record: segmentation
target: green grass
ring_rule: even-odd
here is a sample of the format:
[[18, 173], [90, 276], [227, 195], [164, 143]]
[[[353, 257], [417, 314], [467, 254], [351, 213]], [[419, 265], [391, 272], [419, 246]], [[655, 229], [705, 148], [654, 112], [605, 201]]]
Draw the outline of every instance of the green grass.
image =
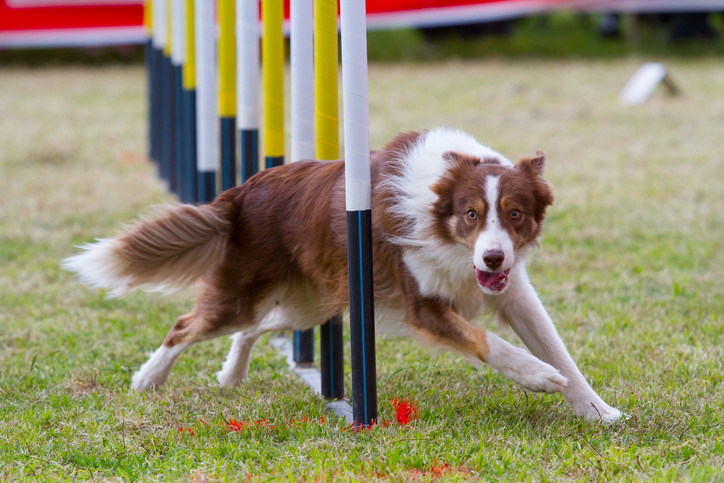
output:
[[[214, 377], [230, 344], [225, 338], [191, 348], [175, 366], [166, 387], [140, 395], [129, 390], [130, 376], [160, 343], [176, 317], [190, 310], [193, 289], [166, 297], [139, 293], [114, 301], [81, 286], [58, 265], [80, 243], [111, 234], [154, 204], [170, 201], [145, 160], [144, 77], [139, 67], [26, 69], [6, 68], [0, 72], [0, 480], [247, 480], [360, 480], [659, 481], [724, 481], [723, 379], [724, 179], [721, 151], [724, 120], [724, 65], [718, 60], [669, 61], [668, 67], [685, 95], [672, 99], [659, 92], [643, 107], [621, 107], [615, 95], [643, 58], [602, 61], [481, 61], [372, 65], [370, 73], [371, 137], [375, 148], [398, 132], [444, 124], [462, 127], [511, 158], [545, 149], [549, 159], [546, 175], [557, 191], [541, 247], [530, 260], [531, 276], [580, 369], [605, 400], [626, 412], [630, 419], [610, 426], [580, 422], [559, 395], [530, 394], [487, 368], [475, 369], [455, 354], [432, 355], [408, 339], [378, 340], [380, 419], [394, 421], [393, 397], [409, 399], [419, 407], [419, 417], [407, 426], [390, 425], [359, 433], [344, 429], [288, 370], [265, 339], [255, 348], [248, 382], [238, 390], [218, 389]], [[254, 424], [238, 433], [226, 430], [225, 420], [267, 421], [274, 429]], [[516, 335], [484, 318], [479, 323], [519, 345]], [[286, 424], [307, 417], [312, 423]], [[429, 469], [449, 465], [441, 474]]]

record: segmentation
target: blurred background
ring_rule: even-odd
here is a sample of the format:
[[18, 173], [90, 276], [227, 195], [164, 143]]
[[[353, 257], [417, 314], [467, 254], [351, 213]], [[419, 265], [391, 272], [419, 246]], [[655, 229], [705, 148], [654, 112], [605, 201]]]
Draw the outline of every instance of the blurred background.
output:
[[[724, 6], [723, 0], [422, 0], [369, 0], [367, 4], [369, 33], [369, 57], [371, 61], [436, 60], [453, 57], [470, 58], [490, 56], [606, 57], [631, 55], [636, 53], [681, 56], [724, 53], [724, 45], [721, 41]], [[0, 0], [0, 63], [25, 63], [102, 62], [107, 61], [142, 62], [142, 43], [147, 39], [143, 24], [143, 0]], [[288, 0], [285, 6], [288, 16]]]

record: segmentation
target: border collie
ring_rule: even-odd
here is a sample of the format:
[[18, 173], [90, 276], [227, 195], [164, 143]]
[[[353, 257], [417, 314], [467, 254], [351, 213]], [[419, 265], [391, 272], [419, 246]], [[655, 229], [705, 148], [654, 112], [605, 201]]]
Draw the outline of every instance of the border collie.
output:
[[[526, 256], [540, 241], [546, 209], [554, 200], [551, 188], [541, 177], [546, 159], [542, 151], [515, 164], [462, 131], [440, 128], [429, 131], [402, 133], [372, 156], [372, 226], [376, 325], [383, 332], [403, 332], [427, 344], [456, 351], [487, 364], [531, 392], [561, 392], [578, 416], [591, 420], [616, 421], [622, 413], [605, 403], [588, 384], [566, 349], [528, 277], [525, 264]], [[348, 303], [344, 162], [303, 161], [262, 171], [240, 186], [227, 190], [209, 205], [169, 207], [113, 238], [83, 246], [84, 251], [65, 260], [64, 267], [76, 272], [85, 284], [110, 290], [110, 296], [120, 296], [135, 289], [173, 291], [201, 279], [199, 296], [191, 313], [180, 316], [160, 347], [132, 378], [132, 387], [138, 391], [163, 385], [175, 360], [189, 345], [232, 333], [233, 344], [217, 378], [222, 386], [238, 385], [247, 377], [251, 349], [265, 331], [312, 328], [344, 310]], [[532, 354], [469, 322], [486, 309], [515, 330]]]

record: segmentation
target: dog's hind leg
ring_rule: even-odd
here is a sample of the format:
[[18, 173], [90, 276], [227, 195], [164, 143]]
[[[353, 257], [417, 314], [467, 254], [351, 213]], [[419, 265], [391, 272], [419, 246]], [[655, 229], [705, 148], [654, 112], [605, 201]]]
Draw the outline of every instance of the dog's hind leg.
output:
[[449, 306], [439, 300], [419, 297], [413, 300], [407, 311], [406, 319], [413, 335], [425, 342], [438, 346], [446, 346], [487, 363], [502, 374], [530, 391], [551, 393], [563, 391], [568, 381], [554, 367], [540, 360], [523, 349], [514, 346], [492, 333], [482, 330], [466, 320]]
[[198, 297], [194, 311], [178, 318], [174, 327], [170, 330], [163, 343], [133, 376], [131, 387], [138, 391], [153, 388], [157, 388], [164, 384], [175, 361], [182, 352], [192, 345], [237, 331], [241, 328], [248, 327], [253, 323], [253, 308], [242, 309], [239, 299], [212, 293], [208, 289]]
[[255, 327], [247, 330], [237, 332], [231, 335], [232, 343], [230, 350], [224, 363], [221, 370], [216, 375], [220, 386], [225, 387], [232, 387], [241, 384], [248, 376], [251, 354], [253, 348], [260, 336], [264, 333]]
[[248, 329], [231, 334], [232, 344], [221, 371], [217, 372], [217, 379], [222, 387], [236, 386], [242, 383], [248, 376], [251, 352], [258, 339], [265, 333], [276, 330], [283, 330], [293, 328], [298, 310], [279, 307], [269, 312], [259, 324]]

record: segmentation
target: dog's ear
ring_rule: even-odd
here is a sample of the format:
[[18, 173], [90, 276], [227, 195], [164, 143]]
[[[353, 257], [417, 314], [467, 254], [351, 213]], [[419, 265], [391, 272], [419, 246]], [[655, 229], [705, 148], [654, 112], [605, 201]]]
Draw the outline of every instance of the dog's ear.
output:
[[449, 151], [442, 154], [443, 159], [450, 163], [461, 164], [467, 164], [474, 168], [481, 163], [481, 159], [477, 157], [472, 156], [459, 153], [453, 151]]
[[530, 170], [536, 173], [537, 175], [542, 176], [544, 169], [546, 161], [546, 155], [542, 150], [538, 149], [535, 157], [521, 157], [516, 167], [522, 170]]

